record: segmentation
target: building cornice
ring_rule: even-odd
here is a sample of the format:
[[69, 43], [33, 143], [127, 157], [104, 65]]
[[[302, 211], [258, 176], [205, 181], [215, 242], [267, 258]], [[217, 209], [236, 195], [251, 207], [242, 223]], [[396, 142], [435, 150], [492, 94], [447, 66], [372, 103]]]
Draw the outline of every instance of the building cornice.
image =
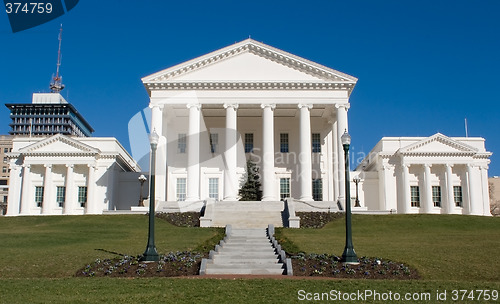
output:
[[174, 81], [172, 82], [161, 82], [145, 83], [145, 85], [149, 91], [156, 90], [346, 90], [351, 92], [354, 87], [355, 83], [335, 82], [204, 82], [200, 81], [192, 82], [184, 82]]

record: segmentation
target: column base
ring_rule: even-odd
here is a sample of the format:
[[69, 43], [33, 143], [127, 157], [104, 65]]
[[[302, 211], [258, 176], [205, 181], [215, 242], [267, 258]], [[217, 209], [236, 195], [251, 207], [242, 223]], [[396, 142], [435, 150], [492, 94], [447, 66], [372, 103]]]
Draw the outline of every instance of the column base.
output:
[[274, 197], [269, 196], [267, 197], [262, 197], [261, 201], [278, 201], [278, 199]]
[[311, 202], [315, 200], [311, 197], [302, 197], [297, 200], [300, 201]]
[[238, 201], [238, 198], [235, 196], [230, 196], [232, 197], [226, 197], [222, 199], [225, 201]]

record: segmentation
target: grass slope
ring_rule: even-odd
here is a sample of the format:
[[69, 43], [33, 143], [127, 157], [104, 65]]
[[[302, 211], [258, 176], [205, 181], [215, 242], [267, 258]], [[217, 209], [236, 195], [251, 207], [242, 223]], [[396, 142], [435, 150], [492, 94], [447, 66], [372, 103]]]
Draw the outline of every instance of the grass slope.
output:
[[[132, 255], [142, 254], [146, 248], [148, 228], [148, 217], [143, 215], [103, 215], [99, 216], [51, 216], [0, 218], [0, 270], [0, 278], [49, 278], [68, 277], [74, 275], [76, 270], [93, 261], [97, 258], [111, 258], [117, 255], [108, 252], [114, 252]], [[159, 253], [174, 251], [192, 250], [216, 234], [215, 229], [208, 229], [177, 227], [157, 218], [155, 224], [156, 247]]]
[[[73, 276], [77, 269], [97, 258], [113, 257], [115, 255], [96, 249], [131, 254], [141, 254], [146, 247], [148, 217], [135, 215], [115, 215], [109, 216], [0, 217], [0, 287], [0, 303], [245, 303], [298, 303], [298, 291], [328, 293], [332, 290], [347, 292], [374, 290], [378, 292], [419, 293], [428, 293], [435, 297], [437, 290], [448, 290], [448, 299], [439, 303], [454, 303], [449, 293], [455, 289], [487, 289], [500, 291], [500, 271], [497, 260], [500, 244], [500, 218], [461, 216], [400, 215], [382, 216], [354, 215], [353, 220], [354, 245], [359, 255], [379, 256], [408, 263], [417, 268], [425, 279], [417, 281], [361, 280], [246, 279], [229, 280], [176, 278], [146, 278], [132, 279], [110, 278], [77, 278]], [[284, 229], [283, 233], [301, 250], [320, 253], [326, 252], [342, 254], [344, 240], [344, 221], [340, 220], [327, 225], [322, 229]], [[214, 229], [175, 227], [161, 220], [156, 220], [156, 244], [159, 252], [194, 249], [218, 233]], [[366, 299], [355, 303], [389, 303], [383, 300]], [[437, 303], [433, 297], [430, 301], [400, 301], [396, 303]], [[458, 303], [493, 303], [496, 301], [465, 300]], [[329, 300], [324, 302], [345, 302]]]
[[[498, 261], [498, 255], [500, 251], [500, 218], [452, 215], [353, 215], [353, 242], [355, 250], [358, 256], [366, 256], [381, 257], [407, 263], [418, 270], [424, 279], [437, 280], [478, 281], [500, 281], [500, 265]], [[283, 235], [296, 245], [298, 249], [306, 252], [342, 254], [345, 243], [345, 221], [341, 219], [330, 223], [321, 229], [283, 229]]]

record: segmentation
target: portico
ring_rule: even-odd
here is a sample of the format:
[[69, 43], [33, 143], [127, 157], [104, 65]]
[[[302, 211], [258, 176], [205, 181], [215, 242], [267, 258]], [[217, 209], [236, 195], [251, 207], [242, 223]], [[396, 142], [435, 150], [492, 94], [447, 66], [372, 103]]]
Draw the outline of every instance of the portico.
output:
[[[150, 96], [150, 106], [152, 110], [152, 125], [166, 144], [165, 150], [157, 153], [159, 163], [156, 168], [157, 176], [157, 200], [194, 202], [206, 199], [207, 195], [215, 199], [231, 201], [235, 200], [245, 173], [245, 159], [251, 159], [260, 167], [263, 201], [276, 201], [290, 195], [301, 201], [323, 200], [336, 201], [343, 198], [343, 161], [338, 161], [337, 152], [341, 146], [340, 135], [347, 129], [347, 112], [349, 108], [349, 96], [356, 83], [356, 78], [250, 39], [241, 42], [143, 78], [143, 82]], [[208, 189], [211, 182], [215, 185], [219, 192]]]

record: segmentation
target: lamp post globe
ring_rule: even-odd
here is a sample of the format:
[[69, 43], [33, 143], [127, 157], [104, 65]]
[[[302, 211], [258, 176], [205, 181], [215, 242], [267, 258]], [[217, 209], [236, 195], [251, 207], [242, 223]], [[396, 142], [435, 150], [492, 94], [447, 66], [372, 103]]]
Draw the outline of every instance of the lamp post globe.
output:
[[342, 255], [342, 262], [346, 264], [359, 264], [359, 261], [353, 247], [352, 238], [351, 215], [351, 204], [350, 189], [349, 166], [349, 148], [351, 141], [351, 137], [346, 130], [341, 137], [344, 152], [345, 168], [345, 208], [346, 238], [346, 242], [343, 254]]
[[148, 241], [146, 249], [143, 255], [140, 259], [141, 261], [150, 262], [159, 261], [159, 256], [157, 250], [155, 246], [154, 231], [155, 207], [155, 173], [156, 151], [159, 140], [159, 136], [154, 129], [153, 132], [150, 136], [151, 153], [150, 186], [150, 193], [149, 216], [149, 220]]

